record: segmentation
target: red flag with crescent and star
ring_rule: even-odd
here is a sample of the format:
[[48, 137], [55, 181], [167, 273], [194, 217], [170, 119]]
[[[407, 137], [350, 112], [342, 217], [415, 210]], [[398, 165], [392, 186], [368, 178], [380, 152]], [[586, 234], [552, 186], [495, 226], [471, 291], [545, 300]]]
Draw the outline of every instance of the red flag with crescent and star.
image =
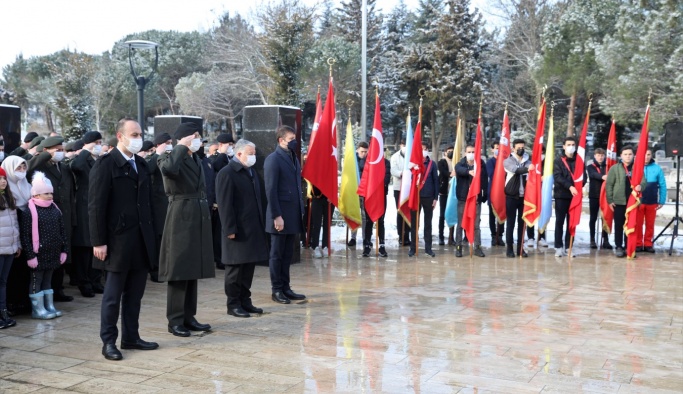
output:
[[499, 149], [493, 176], [490, 188], [490, 201], [494, 214], [500, 224], [505, 223], [507, 218], [506, 209], [506, 196], [504, 191], [505, 185], [506, 173], [504, 167], [504, 160], [508, 158], [511, 154], [510, 139], [510, 129], [507, 108], [504, 113], [503, 125], [499, 142]]
[[474, 230], [475, 232], [476, 210], [480, 200], [478, 200], [481, 193], [481, 173], [482, 169], [481, 154], [481, 145], [482, 125], [481, 112], [480, 110], [477, 127], [477, 132], [475, 140], [474, 163], [474, 173], [467, 196], [462, 219], [462, 227], [471, 246], [474, 242], [475, 238]]
[[576, 152], [575, 165], [573, 176], [574, 186], [577, 192], [577, 194], [573, 196], [570, 204], [568, 224], [570, 236], [574, 237], [579, 223], [580, 223], [583, 199], [583, 190], [585, 166], [585, 149], [587, 138], [588, 124], [589, 124], [592, 101], [589, 101], [588, 109], [586, 113], [582, 130], [579, 140]]
[[318, 130], [315, 136], [315, 144], [311, 146], [301, 175], [321, 191], [321, 192], [334, 206], [338, 207], [338, 157], [336, 131], [336, 116], [333, 81], [330, 76], [328, 93], [319, 126]]
[[[603, 230], [609, 234], [611, 233], [614, 213], [607, 202], [606, 195], [606, 182], [603, 181], [600, 194], [600, 208], [603, 221]], [[616, 146], [616, 129], [615, 122], [613, 119], [607, 142], [605, 174], [608, 174], [611, 167], [617, 163]]]
[[532, 162], [534, 169], [528, 172], [526, 185], [524, 195], [524, 204], [522, 216], [526, 224], [530, 227], [535, 226], [540, 216], [541, 210], [542, 184], [542, 179], [541, 175], [542, 167], [542, 151], [546, 114], [546, 102], [543, 97], [539, 110], [536, 135], [532, 152]]
[[636, 187], [639, 186], [644, 175], [645, 159], [648, 143], [650, 106], [648, 102], [648, 104], [635, 158], [632, 169], [632, 175], [630, 180], [632, 191], [627, 202], [626, 215], [626, 222], [624, 226], [624, 233], [628, 238], [626, 252], [627, 257], [631, 259], [635, 257], [636, 243], [636, 233], [635, 233], [637, 218], [637, 209], [640, 204], [640, 200], [642, 191], [636, 191]]
[[425, 171], [421, 132], [421, 116], [420, 116], [414, 133], [413, 144], [410, 154], [409, 163], [411, 167], [412, 178], [408, 205], [411, 211], [418, 211], [419, 207], [419, 192], [425, 182], [426, 174], [424, 174]]
[[374, 120], [372, 135], [364, 169], [358, 189], [358, 195], [363, 196], [365, 203], [365, 209], [369, 218], [372, 222], [376, 222], [385, 212], [385, 192], [384, 181], [386, 170], [384, 154], [379, 95], [376, 95], [376, 102]]

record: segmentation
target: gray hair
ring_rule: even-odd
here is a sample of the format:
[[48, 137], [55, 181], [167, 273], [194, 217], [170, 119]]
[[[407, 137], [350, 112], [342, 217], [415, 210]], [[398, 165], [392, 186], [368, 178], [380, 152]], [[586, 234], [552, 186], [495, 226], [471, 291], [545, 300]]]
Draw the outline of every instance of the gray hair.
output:
[[234, 148], [235, 154], [239, 152], [242, 152], [248, 146], [252, 146], [255, 150], [255, 144], [245, 139], [239, 139], [235, 144]]

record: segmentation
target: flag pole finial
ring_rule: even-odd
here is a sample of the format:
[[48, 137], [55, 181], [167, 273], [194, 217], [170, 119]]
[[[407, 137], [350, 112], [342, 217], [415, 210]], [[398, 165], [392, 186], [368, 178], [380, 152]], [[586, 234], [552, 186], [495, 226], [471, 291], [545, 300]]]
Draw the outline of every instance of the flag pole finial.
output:
[[505, 111], [509, 110], [508, 109], [508, 103], [506, 100], [504, 110]]
[[379, 80], [377, 77], [375, 80], [375, 92], [377, 98], [379, 95]]
[[479, 106], [479, 116], [480, 118], [482, 114], [483, 102], [484, 94], [482, 90], [481, 94]]
[[418, 115], [418, 122], [421, 122], [422, 112], [423, 97], [425, 96], [425, 90], [424, 88], [420, 88], [418, 91], [418, 96], [420, 97], [420, 101]]
[[648, 100], [648, 106], [649, 108], [652, 96], [652, 92], [653, 92], [652, 88], [649, 89]]
[[329, 66], [329, 72], [331, 78], [332, 76], [332, 69], [334, 63], [335, 65], [336, 61], [337, 60], [331, 57], [327, 59], [327, 63]]
[[554, 108], [556, 104], [555, 101], [552, 101], [551, 104], [551, 112], [550, 117], [552, 118], [554, 114]]
[[351, 114], [351, 109], [354, 102], [353, 100], [349, 99], [346, 102], [346, 103], [348, 107], [348, 112], [349, 120], [350, 122]]
[[593, 92], [589, 93], [588, 97], [589, 101], [589, 103], [592, 103], [593, 99], [593, 93], [591, 93]]

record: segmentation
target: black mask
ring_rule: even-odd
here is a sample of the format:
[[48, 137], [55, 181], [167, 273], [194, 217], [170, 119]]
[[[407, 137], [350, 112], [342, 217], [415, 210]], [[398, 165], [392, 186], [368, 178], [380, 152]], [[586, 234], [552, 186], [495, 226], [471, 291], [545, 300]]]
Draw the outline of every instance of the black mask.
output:
[[294, 151], [296, 150], [298, 146], [298, 142], [296, 140], [292, 140], [287, 143], [287, 147], [290, 151]]
[[450, 151], [446, 153], [446, 155], [448, 159], [452, 159], [453, 157], [453, 153], [454, 152]]
[[199, 157], [203, 159], [205, 156], [204, 148], [202, 145], [197, 151], [196, 153]]
[[522, 157], [524, 154], [524, 149], [517, 149], [516, 152], [517, 156]]

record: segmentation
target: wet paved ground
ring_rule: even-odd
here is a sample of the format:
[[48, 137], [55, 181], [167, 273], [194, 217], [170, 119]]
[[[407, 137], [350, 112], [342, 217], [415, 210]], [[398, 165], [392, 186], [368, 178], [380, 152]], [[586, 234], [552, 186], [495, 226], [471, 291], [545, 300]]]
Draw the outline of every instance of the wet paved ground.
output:
[[0, 331], [0, 392], [168, 393], [273, 392], [417, 392], [426, 393], [477, 392], [528, 393], [563, 392], [630, 393], [683, 392], [683, 257], [645, 254], [633, 261], [615, 258], [607, 252], [581, 256], [570, 262], [554, 258], [552, 249], [523, 260], [504, 258], [503, 248], [485, 249], [488, 257], [454, 259], [450, 250], [440, 247], [435, 258], [407, 258], [407, 249], [391, 250], [389, 259], [361, 258], [359, 249], [348, 254], [339, 250], [331, 259], [313, 260], [303, 251], [304, 261], [292, 267], [293, 289], [309, 296], [306, 302], [284, 306], [271, 302], [267, 267], [257, 267], [254, 283], [254, 303], [267, 311], [263, 316], [241, 319], [226, 315], [221, 270], [216, 279], [201, 281], [198, 321], [214, 325], [213, 333], [189, 338], [177, 338], [166, 332], [165, 285], [149, 282], [143, 304], [141, 331], [142, 338], [159, 342], [161, 349], [148, 352], [123, 350], [124, 361], [114, 362], [103, 359], [98, 333], [100, 296], [57, 305], [66, 312], [62, 318], [43, 322], [21, 316], [16, 327]]

